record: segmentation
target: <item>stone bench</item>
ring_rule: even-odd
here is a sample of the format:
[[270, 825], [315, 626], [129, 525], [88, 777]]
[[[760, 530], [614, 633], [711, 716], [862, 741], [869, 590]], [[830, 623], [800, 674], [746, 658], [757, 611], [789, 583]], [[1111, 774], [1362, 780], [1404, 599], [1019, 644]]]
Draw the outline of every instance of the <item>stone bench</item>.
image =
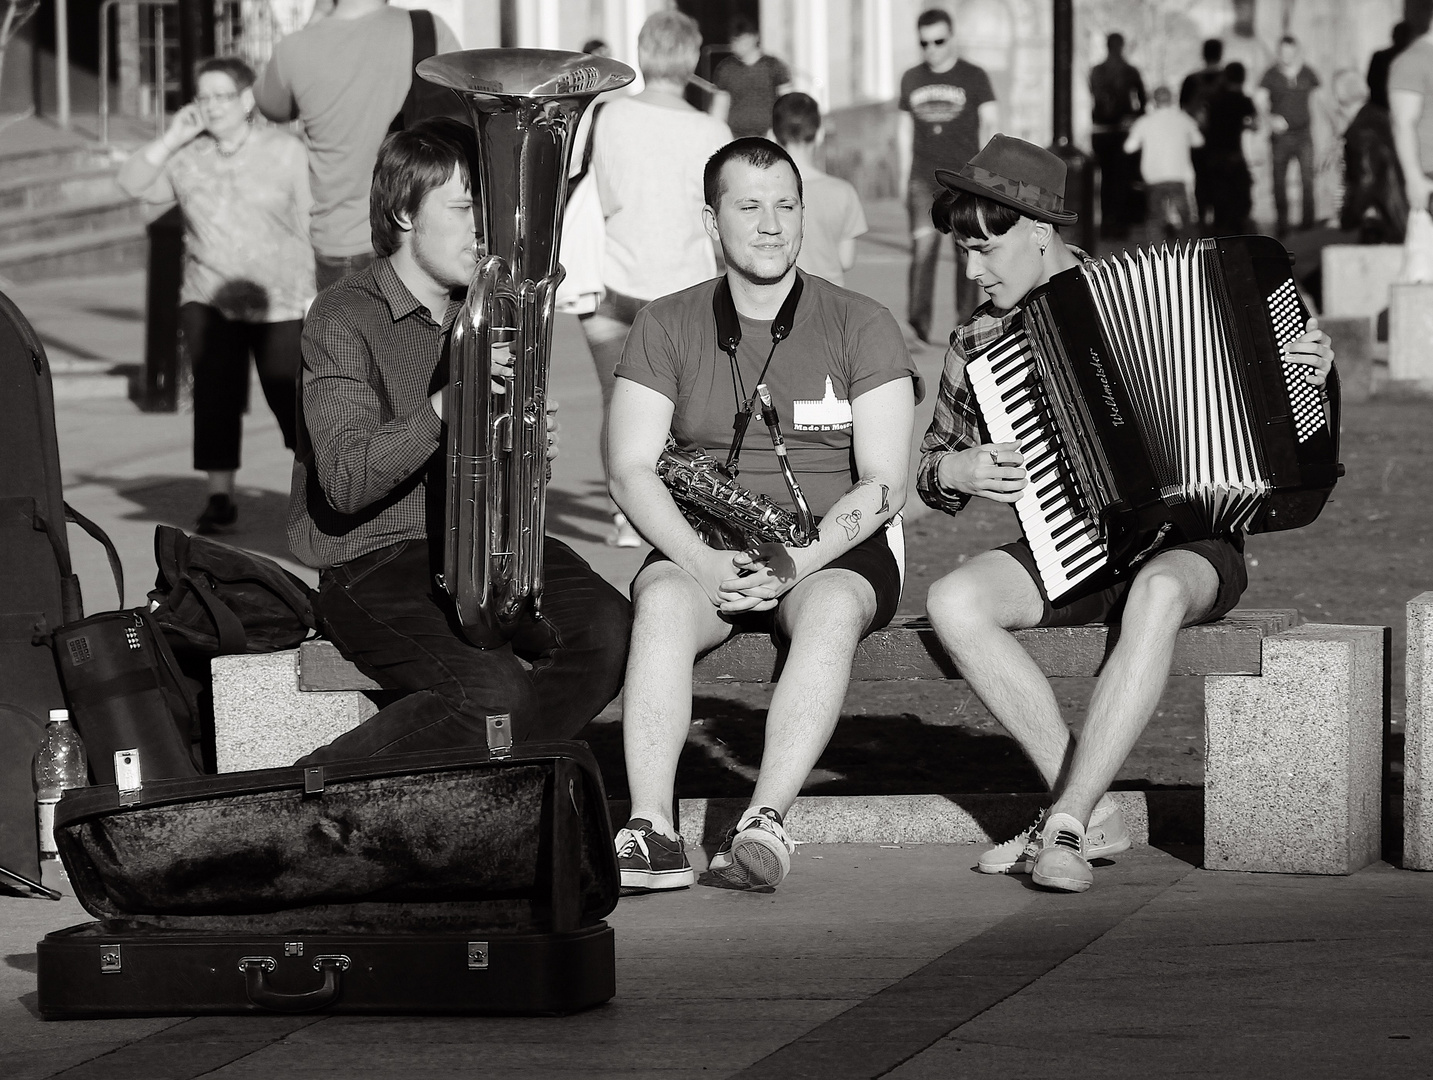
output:
[[1425, 592], [1407, 603], [1407, 627], [1406, 700], [1404, 751], [1404, 839], [1403, 866], [1408, 869], [1433, 870], [1433, 592]]
[[[1387, 628], [1300, 624], [1296, 612], [1237, 610], [1220, 622], [1179, 632], [1171, 674], [1205, 676], [1207, 758], [1204, 803], [1205, 866], [1222, 869], [1335, 874], [1351, 873], [1379, 857], [1382, 749], [1386, 700], [1384, 670]], [[218, 657], [213, 662], [217, 763], [221, 772], [285, 765], [355, 726], [377, 710], [365, 693], [381, 689], [321, 639], [286, 652]], [[853, 680], [950, 680], [960, 678], [925, 620], [911, 620], [875, 633], [862, 643], [853, 662]], [[1118, 632], [1104, 626], [1020, 631], [1016, 635], [1044, 672], [1053, 678], [1097, 675]], [[767, 635], [744, 632], [701, 659], [694, 670], [694, 683], [767, 682], [779, 676], [780, 656]], [[939, 837], [963, 836], [961, 811], [950, 806]], [[792, 810], [791, 828], [809, 840], [798, 819], [804, 807], [824, 800], [802, 798]], [[682, 831], [703, 835], [701, 822], [690, 822], [684, 801]], [[941, 796], [895, 797], [922, 801], [938, 816]], [[882, 839], [924, 838], [892, 828]], [[1135, 793], [1116, 793], [1125, 805]]]

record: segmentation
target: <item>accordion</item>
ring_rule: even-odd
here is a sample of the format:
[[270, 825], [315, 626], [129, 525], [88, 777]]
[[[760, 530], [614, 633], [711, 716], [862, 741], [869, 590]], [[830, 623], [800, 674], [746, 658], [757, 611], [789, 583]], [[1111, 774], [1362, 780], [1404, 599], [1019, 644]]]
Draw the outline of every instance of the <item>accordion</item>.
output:
[[1310, 367], [1282, 359], [1281, 347], [1302, 334], [1309, 316], [1292, 281], [1290, 256], [1276, 240], [1247, 235], [1131, 251], [1062, 272], [1031, 293], [1013, 329], [967, 365], [969, 382], [991, 441], [1017, 443], [1030, 480], [1014, 506], [1053, 605], [1125, 580], [1170, 536], [1185, 540], [1300, 527], [1316, 519], [1343, 468], [1338, 462], [1339, 392], [1334, 371], [1322, 390], [1305, 381]]

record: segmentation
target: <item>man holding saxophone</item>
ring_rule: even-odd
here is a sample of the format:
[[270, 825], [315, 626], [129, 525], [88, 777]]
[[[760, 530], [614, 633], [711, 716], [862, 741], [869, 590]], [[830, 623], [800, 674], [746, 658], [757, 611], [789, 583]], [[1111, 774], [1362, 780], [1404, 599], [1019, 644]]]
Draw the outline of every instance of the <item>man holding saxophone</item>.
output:
[[[696, 877], [670, 816], [677, 764], [691, 720], [691, 671], [696, 656], [717, 646], [738, 628], [764, 624], [789, 642], [788, 657], [769, 709], [762, 766], [751, 801], [710, 863], [718, 883], [742, 888], [773, 887], [787, 874], [794, 849], [782, 821], [835, 729], [859, 639], [888, 622], [899, 603], [902, 551], [898, 514], [905, 500], [917, 376], [896, 321], [882, 305], [795, 269], [803, 231], [800, 173], [784, 149], [762, 138], [744, 138], [728, 144], [710, 159], [704, 176], [705, 226], [725, 255], [725, 275], [655, 301], [638, 314], [616, 373], [609, 442], [612, 497], [656, 549], [633, 581], [634, 623], [624, 696], [624, 743], [633, 814], [616, 839], [624, 887], [662, 889], [690, 886]], [[658, 475], [670, 433], [680, 452], [740, 458], [739, 483], [757, 499], [787, 505], [798, 490], [784, 479], [778, 448], [761, 425], [745, 426], [768, 398], [784, 431], [795, 479], [820, 522], [810, 541], [747, 543], [741, 551], [708, 546]]]
[[488, 716], [509, 713], [515, 741], [570, 739], [619, 691], [631, 613], [629, 603], [567, 546], [547, 536], [542, 618], [522, 617], [510, 642], [495, 648], [477, 649], [460, 633], [452, 600], [435, 583], [445, 529], [443, 491], [446, 461], [442, 411], [451, 333], [476, 264], [476, 232], [467, 153], [449, 134], [462, 125], [432, 120], [388, 137], [379, 152], [371, 189], [371, 223], [378, 259], [323, 292], [310, 310], [304, 327], [299, 432], [288, 527], [289, 546], [300, 560], [321, 570], [318, 608], [327, 636], [366, 674], [403, 697], [304, 760], [304, 764], [398, 752], [486, 745]]

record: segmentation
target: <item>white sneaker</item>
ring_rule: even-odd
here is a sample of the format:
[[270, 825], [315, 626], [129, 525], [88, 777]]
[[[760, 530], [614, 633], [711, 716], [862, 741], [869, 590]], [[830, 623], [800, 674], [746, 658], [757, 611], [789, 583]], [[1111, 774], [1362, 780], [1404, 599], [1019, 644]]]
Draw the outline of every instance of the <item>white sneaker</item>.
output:
[[1084, 843], [1085, 833], [1081, 823], [1071, 815], [1059, 813], [1050, 816], [1041, 835], [1041, 846], [1031, 870], [1032, 879], [1036, 885], [1060, 891], [1081, 892], [1088, 890], [1093, 883], [1093, 871], [1085, 857]]
[[744, 888], [775, 887], [790, 871], [790, 856], [797, 848], [785, 831], [782, 816], [768, 806], [743, 817], [728, 835], [725, 842], [709, 862], [709, 870], [728, 884]]
[[[1012, 874], [1030, 873], [1040, 849], [1039, 837], [1043, 827], [1046, 811], [1042, 810], [1031, 825], [1015, 837], [982, 853], [978, 861], [979, 872], [991, 874], [1003, 873]], [[1084, 854], [1087, 859], [1103, 858], [1127, 850], [1131, 845], [1129, 831], [1118, 806], [1112, 802], [1102, 802], [1096, 806], [1085, 834]]]

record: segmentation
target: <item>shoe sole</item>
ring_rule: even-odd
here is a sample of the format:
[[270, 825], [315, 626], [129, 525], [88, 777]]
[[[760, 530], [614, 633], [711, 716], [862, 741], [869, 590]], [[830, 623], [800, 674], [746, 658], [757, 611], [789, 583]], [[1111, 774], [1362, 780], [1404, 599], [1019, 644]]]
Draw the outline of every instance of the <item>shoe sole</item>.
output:
[[1037, 871], [1032, 871], [1032, 879], [1036, 885], [1055, 890], [1076, 893], [1087, 891], [1094, 882], [1080, 879], [1061, 877], [1054, 877], [1042, 874]]
[[696, 876], [694, 869], [689, 866], [677, 870], [657, 871], [624, 870], [620, 871], [620, 883], [623, 888], [632, 888], [656, 891], [689, 887], [695, 884]]
[[784, 847], [778, 848], [765, 843], [759, 839], [753, 838], [738, 841], [733, 844], [732, 855], [735, 864], [745, 872], [748, 883], [754, 886], [777, 886], [789, 871], [789, 856], [782, 858], [786, 853]]

